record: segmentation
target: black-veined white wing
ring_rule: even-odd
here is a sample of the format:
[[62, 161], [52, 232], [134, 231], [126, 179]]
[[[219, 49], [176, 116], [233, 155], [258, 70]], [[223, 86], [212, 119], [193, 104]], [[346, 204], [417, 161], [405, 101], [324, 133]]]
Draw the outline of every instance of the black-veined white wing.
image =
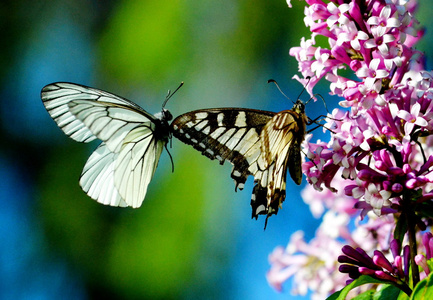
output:
[[108, 148], [105, 143], [102, 142], [98, 147], [91, 155], [84, 166], [80, 179], [80, 184], [83, 190], [92, 198], [105, 205], [125, 207], [128, 206], [121, 196], [116, 187], [114, 181], [114, 173], [116, 162], [116, 158], [118, 157], [118, 153], [111, 152]]
[[69, 136], [78, 142], [89, 142], [97, 138], [102, 140], [102, 144], [96, 149], [87, 162], [81, 176], [80, 183], [84, 191], [91, 197], [101, 203], [116, 206], [131, 206], [135, 208], [140, 206], [146, 194], [148, 185], [156, 169], [163, 148], [167, 142], [170, 135], [170, 129], [168, 122], [172, 118], [170, 113], [165, 109], [160, 113], [154, 116], [148, 113], [131, 101], [104, 91], [76, 84], [58, 82], [46, 86], [42, 89], [41, 97], [46, 108], [50, 115], [61, 129]]
[[278, 113], [258, 110], [234, 108], [208, 109], [189, 112], [178, 117], [172, 122], [173, 135], [183, 142], [192, 146], [211, 159], [217, 159], [222, 165], [226, 159], [234, 165], [231, 176], [235, 181], [236, 188], [242, 189], [249, 174], [253, 175], [255, 180], [251, 202], [252, 210], [252, 217], [258, 218], [258, 214], [275, 215], [285, 198], [286, 180], [287, 169], [289, 169], [291, 176], [296, 183], [300, 184], [302, 179], [301, 166], [300, 145], [305, 137], [307, 118], [304, 112], [304, 104], [298, 100], [292, 110], [283, 111]]

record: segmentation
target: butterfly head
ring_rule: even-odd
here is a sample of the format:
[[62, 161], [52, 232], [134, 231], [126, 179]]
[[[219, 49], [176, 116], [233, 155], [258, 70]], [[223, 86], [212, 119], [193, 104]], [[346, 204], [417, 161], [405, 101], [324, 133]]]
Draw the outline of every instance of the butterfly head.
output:
[[169, 110], [168, 110], [164, 108], [163, 108], [161, 112], [163, 116], [163, 119], [167, 121], [171, 121], [173, 118], [173, 117]]
[[154, 115], [157, 119], [164, 121], [170, 121], [174, 118], [173, 117], [169, 110], [168, 110], [164, 108], [162, 110]]
[[302, 100], [298, 99], [294, 104], [293, 108], [291, 109], [295, 112], [299, 114], [304, 114], [305, 112], [305, 104]]

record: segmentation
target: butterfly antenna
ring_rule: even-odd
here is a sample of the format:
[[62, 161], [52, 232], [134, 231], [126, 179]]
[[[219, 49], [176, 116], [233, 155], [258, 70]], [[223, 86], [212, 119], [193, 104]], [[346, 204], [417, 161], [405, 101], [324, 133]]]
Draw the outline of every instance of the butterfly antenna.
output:
[[320, 94], [314, 94], [313, 97], [308, 100], [307, 103], [312, 99], [315, 97], [319, 97], [322, 101], [324, 104], [325, 110], [326, 108], [327, 113], [330, 113], [327, 107], [326, 102], [322, 95]]
[[[292, 102], [293, 103], [294, 103], [281, 89], [276, 81], [272, 79], [270, 79], [269, 78], [268, 83], [274, 83], [282, 95]], [[302, 95], [302, 92], [301, 93]]]
[[[329, 113], [329, 111], [327, 107], [326, 103], [322, 95], [320, 94], [314, 94], [305, 104], [305, 105], [313, 99], [316, 99], [314, 98], [319, 97], [322, 101], [324, 104], [325, 110], [326, 108], [327, 113]], [[310, 82], [311, 81], [311, 77], [309, 75], [307, 78], [306, 76], [307, 82], [300, 94], [299, 93], [298, 100], [302, 94], [306, 89], [306, 88]]]
[[184, 82], [182, 81], [178, 87], [174, 90], [175, 91], [171, 93], [171, 91], [169, 90], [165, 100], [163, 103], [162, 108], [165, 108], [165, 106], [169, 99], [183, 86]]
[[[304, 91], [306, 91], [306, 87], [307, 87], [311, 80], [311, 78], [312, 77], [308, 76], [306, 77], [307, 81], [298, 97], [299, 100]], [[305, 104], [307, 104], [310, 100], [314, 98], [314, 97], [310, 98]], [[315, 94], [314, 96], [316, 96]]]

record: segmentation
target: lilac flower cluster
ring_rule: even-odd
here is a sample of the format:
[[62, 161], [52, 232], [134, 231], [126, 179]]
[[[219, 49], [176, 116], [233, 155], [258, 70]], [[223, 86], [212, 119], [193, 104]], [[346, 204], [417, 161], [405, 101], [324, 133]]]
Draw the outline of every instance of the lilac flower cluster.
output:
[[[424, 57], [413, 47], [424, 34], [413, 15], [417, 7], [416, 0], [304, 0], [307, 4], [304, 21], [313, 33], [309, 39], [302, 38], [300, 47], [293, 47], [289, 53], [298, 60], [299, 70], [304, 78], [310, 77], [306, 90], [313, 96], [314, 85], [321, 79], [330, 81], [330, 93], [343, 98], [340, 104], [345, 110], [335, 109], [328, 117], [325, 127], [332, 129], [330, 142], [311, 142], [311, 135], [307, 136], [303, 146], [308, 159], [301, 168], [314, 189], [326, 193], [319, 197], [308, 186], [302, 195], [316, 216], [332, 214], [350, 221], [337, 226], [339, 232], [337, 237], [326, 234], [325, 221], [316, 233], [316, 238], [309, 243], [299, 243], [299, 237], [291, 241], [286, 249], [277, 248], [270, 258], [272, 267], [268, 274], [268, 282], [278, 290], [288, 277], [293, 276], [296, 284], [295, 292], [303, 294], [306, 286], [321, 298], [326, 290], [329, 294], [342, 285], [341, 278], [332, 272], [338, 269], [335, 256], [332, 264], [323, 260], [326, 253], [331, 257], [335, 247], [344, 248], [346, 263], [341, 269], [353, 277], [366, 274], [405, 286], [407, 280], [409, 260], [405, 249], [400, 257], [400, 248], [392, 241], [397, 219], [410, 210], [419, 229], [424, 230], [428, 224], [418, 205], [430, 203], [433, 197], [433, 73], [424, 70]], [[428, 275], [428, 266], [426, 262], [432, 255], [433, 240], [431, 235], [424, 235], [423, 241], [427, 255], [417, 255], [411, 264], [419, 264]], [[330, 276], [328, 281], [307, 274], [317, 274], [317, 261]], [[316, 46], [316, 36], [326, 37], [329, 47]], [[368, 215], [367, 223], [354, 221], [356, 214], [352, 208], [358, 209], [362, 219]], [[414, 243], [413, 238], [421, 236], [412, 229], [411, 237], [405, 239], [404, 243]], [[391, 264], [382, 252], [390, 250], [394, 259]], [[308, 80], [293, 76], [305, 86]]]
[[[374, 255], [370, 257], [365, 250], [359, 247], [355, 249], [347, 245], [342, 248], [343, 255], [338, 256], [338, 260], [341, 264], [339, 268], [340, 272], [349, 274], [350, 279], [348, 283], [362, 275], [367, 275], [399, 286], [404, 290], [409, 290], [410, 279], [409, 278], [410, 270], [409, 266], [410, 262], [410, 248], [408, 244], [401, 249], [401, 243], [395, 239], [390, 242], [389, 251], [385, 251], [391, 253], [393, 258], [392, 263], [387, 257], [387, 253], [378, 250], [374, 250]], [[415, 259], [416, 264], [422, 268], [424, 272], [421, 276], [421, 280], [430, 274], [430, 269], [426, 261], [432, 258], [433, 252], [433, 235], [429, 232], [422, 235], [422, 242], [424, 249], [426, 255], [418, 254]]]
[[294, 276], [295, 284], [292, 293], [299, 295], [306, 295], [309, 289], [315, 291], [311, 299], [324, 299], [331, 293], [344, 287], [347, 278], [341, 273], [335, 271], [338, 267], [337, 262], [335, 259], [340, 253], [341, 243], [330, 237], [323, 232], [318, 232], [318, 236], [308, 244], [304, 241], [303, 233], [299, 231], [292, 235], [290, 242], [287, 248], [277, 247], [269, 257], [269, 260], [272, 266], [268, 272], [267, 277], [269, 284], [279, 291], [282, 291], [282, 284], [290, 277]]
[[[348, 278], [346, 274], [339, 272], [339, 265], [337, 258], [341, 253], [341, 249], [346, 244], [354, 245], [354, 247], [361, 247], [370, 253], [376, 249], [387, 249], [388, 245], [387, 241], [392, 234], [395, 223], [392, 215], [387, 215], [382, 218], [374, 216], [362, 224], [353, 224], [357, 209], [352, 209], [356, 199], [346, 198], [343, 188], [335, 194], [329, 191], [319, 192], [309, 184], [302, 194], [305, 201], [309, 204], [313, 214], [317, 217], [323, 216], [323, 221], [316, 233], [316, 237], [307, 243], [304, 239], [303, 233], [299, 231], [293, 234], [287, 247], [277, 247], [269, 256], [271, 267], [267, 275], [268, 283], [277, 290], [281, 291], [284, 283], [292, 276], [294, 281], [294, 286], [292, 293], [305, 296], [308, 290], [313, 291], [311, 299], [324, 299], [330, 294], [344, 287]], [[334, 181], [339, 186], [343, 186], [348, 181], [338, 176]], [[356, 230], [351, 229], [356, 225]]]
[[[354, 0], [347, 3], [337, 1], [307, 0], [309, 6], [305, 8], [305, 22], [312, 32], [311, 40], [301, 42], [301, 47], [292, 48], [291, 53], [299, 62], [300, 73], [313, 79], [307, 84], [311, 94], [315, 83], [323, 78], [331, 82], [331, 93], [345, 98], [339, 105], [352, 109], [345, 113], [335, 109], [328, 123], [334, 133], [329, 143], [323, 144], [304, 143], [309, 160], [303, 167], [309, 181], [319, 190], [325, 187], [335, 191], [331, 183], [337, 172], [342, 168], [342, 176], [356, 181], [345, 189], [346, 195], [365, 201], [357, 206], [364, 210], [363, 216], [371, 209], [378, 215], [385, 213], [394, 213], [396, 209], [388, 209], [393, 203], [398, 205], [398, 198], [408, 189], [413, 190], [424, 189], [433, 179], [430, 168], [433, 164], [433, 158], [424, 161], [419, 143], [423, 135], [429, 135], [433, 128], [433, 82], [431, 74], [418, 70], [421, 66], [419, 61], [420, 53], [413, 48], [414, 43], [422, 36], [422, 32], [414, 27], [417, 23], [412, 14], [415, 8], [413, 1], [404, 5], [397, 5], [402, 1], [368, 1]], [[314, 46], [317, 34], [327, 37], [330, 45], [329, 49]], [[359, 78], [355, 80], [340, 75], [342, 69], [350, 69], [353, 76]]]

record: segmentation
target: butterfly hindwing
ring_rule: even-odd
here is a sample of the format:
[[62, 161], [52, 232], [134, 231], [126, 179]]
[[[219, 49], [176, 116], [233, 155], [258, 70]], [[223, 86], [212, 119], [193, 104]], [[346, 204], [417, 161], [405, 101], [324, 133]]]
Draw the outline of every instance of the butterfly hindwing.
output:
[[41, 97], [46, 108], [50, 115], [62, 130], [73, 139], [80, 142], [89, 142], [97, 138], [103, 142], [90, 157], [85, 166], [80, 180], [80, 184], [85, 192], [91, 197], [101, 203], [114, 206], [131, 206], [135, 208], [140, 206], [145, 196], [149, 182], [153, 176], [163, 148], [167, 142], [170, 134], [170, 129], [167, 121], [171, 119], [169, 112], [165, 110], [157, 117], [150, 114], [134, 103], [126, 99], [104, 91], [80, 85], [69, 83], [54, 83], [43, 87]]
[[278, 113], [267, 123], [261, 134], [262, 147], [261, 150], [261, 160], [264, 161], [263, 168], [253, 175], [257, 183], [254, 189], [251, 204], [253, 211], [253, 217], [259, 214], [266, 214], [269, 216], [277, 213], [280, 206], [285, 199], [286, 193], [286, 178], [288, 170], [295, 183], [299, 185], [302, 180], [301, 163], [300, 146], [305, 136], [307, 119], [304, 113], [293, 110], [287, 110]]
[[114, 183], [114, 172], [117, 158], [119, 154], [110, 151], [105, 143], [101, 143], [95, 151], [91, 154], [84, 167], [80, 179], [80, 184], [83, 190], [92, 198], [105, 205], [125, 207], [128, 206], [127, 204], [120, 195]]
[[152, 178], [155, 171], [164, 146], [167, 141], [156, 139], [155, 134], [146, 126], [139, 126], [130, 131], [124, 140], [123, 145], [116, 160], [115, 173], [115, 184], [124, 199], [129, 199], [128, 205], [132, 206], [133, 208], [140, 207], [143, 200], [147, 192], [147, 188]]

